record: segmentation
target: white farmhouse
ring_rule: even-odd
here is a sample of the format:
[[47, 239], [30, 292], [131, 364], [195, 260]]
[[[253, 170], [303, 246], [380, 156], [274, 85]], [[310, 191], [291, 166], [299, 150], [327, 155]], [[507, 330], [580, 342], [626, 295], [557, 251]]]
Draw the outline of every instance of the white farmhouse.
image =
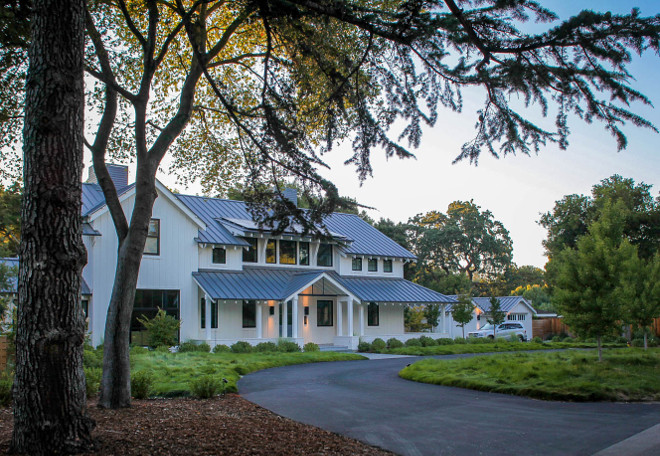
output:
[[[142, 315], [153, 317], [159, 307], [182, 321], [179, 341], [207, 342], [211, 346], [244, 340], [253, 344], [287, 338], [301, 345], [307, 342], [355, 348], [360, 340], [395, 337], [404, 340], [418, 335], [404, 333], [403, 306], [438, 302], [444, 307], [454, 299], [403, 279], [403, 263], [416, 259], [414, 255], [355, 215], [335, 213], [324, 220], [334, 239], [331, 243], [303, 236], [293, 227], [278, 235], [254, 222], [244, 202], [174, 194], [157, 181], [157, 195], [139, 275], [131, 326], [131, 338], [134, 343], [143, 343], [143, 326], [136, 320]], [[106, 316], [116, 265], [117, 240], [113, 224], [100, 187], [96, 183], [94, 172], [91, 168], [88, 182], [83, 184], [84, 241], [88, 251], [88, 263], [83, 272], [87, 295], [85, 301], [93, 345], [102, 343]], [[135, 186], [129, 184], [127, 167], [109, 164], [109, 170], [119, 194], [121, 205], [129, 218], [133, 209]], [[450, 336], [446, 331], [436, 336]], [[288, 194], [294, 202], [296, 194]]]

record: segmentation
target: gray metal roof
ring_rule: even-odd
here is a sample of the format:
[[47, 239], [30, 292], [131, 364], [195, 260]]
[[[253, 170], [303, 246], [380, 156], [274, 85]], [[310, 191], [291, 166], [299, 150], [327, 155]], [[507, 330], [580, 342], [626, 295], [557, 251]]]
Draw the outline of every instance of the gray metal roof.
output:
[[[15, 276], [10, 279], [9, 288], [4, 288], [0, 289], [0, 293], [17, 293], [17, 277]], [[19, 258], [0, 258], [0, 264], [3, 264], [9, 267], [19, 268]], [[84, 278], [82, 278], [81, 289], [81, 295], [92, 295], [91, 289], [86, 282]]]
[[[82, 183], [82, 215], [85, 216], [95, 211], [105, 205], [105, 199], [101, 188], [98, 184], [90, 183]], [[134, 187], [134, 183], [130, 184], [130, 185], [117, 189], [118, 196], [122, 195]]]
[[[522, 302], [526, 305], [536, 314], [536, 312], [529, 302], [521, 296], [508, 296], [506, 297], [497, 297], [501, 305], [501, 309], [505, 312], [510, 312], [518, 303]], [[485, 312], [489, 312], [491, 307], [490, 302], [491, 297], [473, 297], [472, 300], [475, 306], [478, 306], [481, 310]], [[457, 295], [451, 295], [451, 297], [457, 299]]]
[[[349, 293], [364, 302], [434, 303], [449, 303], [455, 301], [446, 296], [401, 278], [377, 278], [343, 277], [332, 271], [273, 268], [246, 267], [243, 271], [213, 271], [205, 270], [192, 273], [193, 277], [202, 289], [213, 299], [283, 300], [300, 290], [313, 284], [325, 275], [335, 281]], [[333, 294], [337, 294], [337, 288], [332, 286]]]

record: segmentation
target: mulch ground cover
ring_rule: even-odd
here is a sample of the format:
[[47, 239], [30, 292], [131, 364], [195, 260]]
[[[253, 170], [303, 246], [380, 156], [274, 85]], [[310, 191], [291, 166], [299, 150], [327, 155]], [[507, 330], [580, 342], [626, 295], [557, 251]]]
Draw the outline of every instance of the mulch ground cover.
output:
[[[185, 399], [169, 399], [135, 400], [131, 408], [118, 410], [99, 410], [94, 402], [89, 402], [89, 413], [96, 421], [96, 427], [93, 434], [99, 448], [95, 455], [230, 455], [234, 456], [253, 455], [393, 455], [393, 453], [308, 425], [301, 424], [268, 411], [234, 394], [207, 400]], [[4, 455], [8, 449], [13, 425], [11, 408], [0, 409], [0, 450]]]

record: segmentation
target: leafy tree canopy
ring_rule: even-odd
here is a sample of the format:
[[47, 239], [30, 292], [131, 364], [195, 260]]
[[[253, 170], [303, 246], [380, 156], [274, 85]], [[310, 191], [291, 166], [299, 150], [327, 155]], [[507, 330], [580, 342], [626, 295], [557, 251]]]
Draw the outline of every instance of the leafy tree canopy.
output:
[[6, 189], [0, 185], [0, 257], [17, 257], [20, 241], [20, 224], [21, 196], [22, 190], [19, 184], [16, 183]]

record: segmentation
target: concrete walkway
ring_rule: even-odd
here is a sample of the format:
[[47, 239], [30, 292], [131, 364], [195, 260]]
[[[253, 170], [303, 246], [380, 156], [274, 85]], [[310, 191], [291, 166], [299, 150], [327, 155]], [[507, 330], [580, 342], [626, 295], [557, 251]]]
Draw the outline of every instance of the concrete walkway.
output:
[[584, 403], [549, 402], [511, 396], [406, 381], [398, 377], [398, 371], [418, 358], [405, 358], [311, 364], [264, 370], [245, 376], [238, 384], [240, 394], [247, 399], [281, 415], [351, 437], [405, 455], [591, 455], [603, 451], [602, 455], [634, 455], [638, 449], [646, 454], [660, 454], [660, 449], [652, 438], [659, 433], [655, 430], [644, 431], [660, 424], [660, 404]]

